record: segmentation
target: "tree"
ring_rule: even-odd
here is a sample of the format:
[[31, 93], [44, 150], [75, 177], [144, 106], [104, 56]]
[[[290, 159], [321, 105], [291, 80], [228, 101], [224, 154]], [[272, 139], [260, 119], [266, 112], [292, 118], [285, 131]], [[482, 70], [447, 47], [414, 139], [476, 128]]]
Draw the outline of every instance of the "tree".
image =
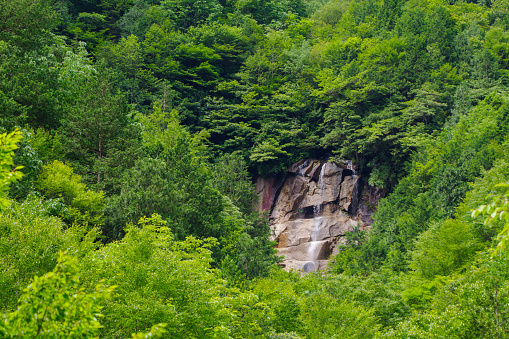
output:
[[32, 338], [36, 337], [47, 338], [93, 338], [97, 336], [101, 327], [98, 319], [101, 315], [101, 302], [110, 297], [116, 287], [106, 287], [101, 284], [97, 285], [93, 293], [85, 293], [79, 286], [77, 260], [65, 255], [61, 251], [55, 269], [41, 277], [35, 277], [28, 287], [24, 289], [17, 310], [7, 315], [6, 319], [2, 325], [0, 322], [0, 334], [6, 338]]
[[46, 198], [51, 199], [63, 200], [66, 207], [59, 216], [64, 220], [70, 224], [79, 224], [89, 228], [97, 226], [102, 226], [104, 222], [103, 210], [105, 197], [103, 192], [95, 192], [87, 189], [87, 186], [81, 182], [81, 176], [73, 173], [73, 169], [69, 166], [57, 160], [44, 165], [38, 179], [37, 184], [38, 188], [45, 193]]
[[61, 207], [59, 203], [54, 200], [45, 200], [30, 194], [22, 203], [12, 202], [9, 207], [0, 211], [0, 291], [0, 309], [8, 311], [13, 310], [16, 302], [20, 295], [20, 291], [28, 284], [30, 279], [35, 276], [41, 276], [50, 271], [56, 264], [57, 252], [66, 250], [68, 254], [80, 258], [97, 247], [96, 241], [98, 234], [96, 229], [89, 230], [82, 226], [67, 227], [60, 219], [54, 216]]
[[53, 10], [52, 5], [53, 1], [49, 0], [21, 0], [17, 1], [7, 0], [2, 0], [0, 3], [0, 40], [8, 40], [15, 43], [16, 45], [31, 48], [41, 48], [41, 36], [47, 36], [50, 30], [57, 25], [57, 13]]
[[220, 238], [228, 234], [228, 229], [223, 229], [222, 214], [224, 207], [223, 196], [209, 184], [211, 174], [199, 152], [201, 147], [199, 138], [192, 138], [185, 128], [180, 125], [176, 111], [163, 112], [160, 104], [155, 104], [154, 111], [150, 115], [140, 117], [143, 128], [143, 141], [147, 151], [147, 157], [139, 159], [133, 168], [127, 171], [122, 178], [121, 192], [119, 196], [111, 199], [108, 211], [110, 218], [109, 228], [117, 237], [121, 234], [121, 230], [127, 221], [134, 222], [143, 216], [158, 213], [167, 221], [174, 232], [180, 239], [191, 234], [198, 237], [213, 237]]
[[480, 245], [476, 240], [475, 235], [470, 224], [464, 221], [453, 219], [449, 219], [443, 222], [434, 223], [425, 231], [420, 234], [416, 240], [415, 249], [411, 254], [412, 258], [408, 266], [421, 275], [429, 279], [433, 279], [437, 275], [446, 276], [458, 269], [474, 257], [476, 251], [480, 249]]
[[98, 251], [90, 252], [88, 257], [83, 260], [80, 266], [83, 284], [86, 290], [91, 291], [103, 278], [110, 285], [116, 285], [115, 295], [104, 306], [101, 335], [105, 337], [120, 336], [125, 337], [136, 331], [149, 329], [154, 325], [162, 322], [167, 323], [166, 329], [168, 337], [177, 338], [202, 338], [225, 334], [228, 324], [232, 318], [223, 303], [222, 292], [227, 292], [223, 281], [210, 269], [211, 255], [210, 247], [215, 241], [210, 239], [203, 241], [191, 236], [182, 241], [176, 241], [166, 222], [158, 214], [147, 218], [141, 218], [138, 224], [127, 227], [125, 236], [122, 240], [110, 243]]
[[432, 298], [432, 302], [429, 308], [421, 312], [416, 312], [410, 317], [382, 333], [377, 337], [382, 338], [406, 338], [413, 337], [419, 338], [423, 337], [442, 338], [504, 338], [509, 328], [507, 320], [504, 316], [509, 310], [507, 306], [509, 299], [509, 287], [507, 283], [509, 267], [507, 257], [503, 256], [490, 257], [489, 253], [485, 251], [479, 253], [471, 265], [467, 265], [463, 274], [443, 279], [443, 287], [439, 288]]
[[185, 31], [192, 26], [199, 26], [204, 24], [205, 22], [215, 20], [221, 15], [222, 7], [218, 0], [165, 0], [161, 2], [161, 10], [168, 11], [176, 29]]
[[487, 215], [484, 222], [485, 225], [493, 225], [497, 220], [497, 219], [503, 222], [503, 227], [498, 236], [498, 242], [494, 254], [500, 253], [505, 251], [509, 245], [509, 183], [502, 183], [495, 186], [495, 190], [500, 192], [497, 194], [492, 194], [487, 197], [492, 202], [480, 206], [472, 211], [472, 217], [475, 218], [480, 215]]
[[252, 182], [248, 172], [247, 164], [239, 153], [235, 153], [231, 154], [224, 154], [218, 158], [212, 168], [212, 178], [211, 183], [213, 187], [219, 190], [222, 194], [226, 196], [245, 214], [250, 214], [257, 198], [253, 183]]
[[24, 167], [21, 166], [13, 167], [14, 150], [18, 149], [17, 143], [21, 141], [22, 135], [19, 130], [12, 131], [14, 132], [0, 134], [0, 210], [8, 206], [7, 196], [10, 185], [22, 178], [23, 174], [19, 171]]
[[128, 117], [128, 109], [124, 95], [118, 92], [113, 82], [113, 77], [111, 73], [105, 72], [85, 78], [83, 83], [78, 83], [76, 89], [81, 91], [80, 96], [65, 103], [69, 113], [62, 119], [62, 126], [60, 130], [67, 159], [77, 173], [83, 176], [85, 183], [109, 193], [118, 192], [118, 182], [122, 173], [125, 169], [133, 166], [138, 155], [140, 138], [139, 129]]
[[62, 107], [59, 98], [60, 87], [59, 80], [60, 57], [68, 50], [59, 39], [51, 35], [46, 41], [39, 41], [35, 44], [40, 47], [33, 51], [28, 47], [15, 45], [12, 41], [4, 41], [0, 39], [0, 97], [0, 108], [3, 112], [0, 121], [4, 129], [11, 129], [28, 124], [33, 128], [42, 127], [56, 128], [62, 113]]
[[[7, 314], [3, 322], [0, 322], [0, 334], [5, 338], [96, 338], [102, 327], [98, 320], [102, 317], [101, 312], [103, 308], [102, 301], [111, 298], [116, 286], [105, 287], [102, 281], [97, 284], [92, 292], [88, 293], [79, 287], [78, 265], [76, 259], [60, 251], [56, 267], [52, 271], [41, 277], [34, 277], [33, 281], [24, 289], [16, 311]], [[143, 333], [133, 334], [133, 338], [159, 337], [165, 332], [163, 323], [152, 326], [149, 333]]]
[[378, 330], [380, 326], [373, 315], [372, 310], [357, 306], [351, 302], [338, 300], [332, 296], [325, 293], [319, 292], [304, 300], [302, 307], [302, 313], [301, 317], [307, 326], [306, 337], [314, 339], [337, 338], [373, 338]]
[[304, 17], [307, 13], [307, 6], [306, 2], [301, 0], [293, 1], [255, 0], [242, 0], [235, 3], [235, 8], [242, 13], [251, 16], [260, 24], [268, 25], [271, 24], [276, 28], [281, 28], [285, 22], [292, 14]]
[[24, 199], [36, 190], [36, 183], [43, 164], [56, 159], [63, 159], [63, 154], [62, 145], [59, 137], [56, 133], [48, 131], [42, 128], [40, 128], [35, 131], [30, 129], [23, 129], [23, 139], [19, 144], [19, 148], [16, 152], [14, 162], [24, 166], [23, 171], [24, 175], [22, 179], [11, 187], [9, 192], [9, 196], [19, 201]]

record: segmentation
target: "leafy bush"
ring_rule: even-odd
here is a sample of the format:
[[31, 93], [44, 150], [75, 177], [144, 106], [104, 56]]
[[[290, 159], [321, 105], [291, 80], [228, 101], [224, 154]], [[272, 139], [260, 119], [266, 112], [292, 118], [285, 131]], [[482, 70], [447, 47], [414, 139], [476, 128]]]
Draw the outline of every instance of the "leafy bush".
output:
[[488, 253], [484, 252], [479, 254], [464, 275], [450, 281], [437, 291], [428, 310], [416, 314], [376, 337], [381, 338], [497, 338], [504, 338], [509, 328], [509, 323], [503, 315], [508, 311], [509, 292], [508, 275], [509, 262], [507, 257], [498, 256], [491, 259]]
[[52, 199], [62, 199], [67, 208], [67, 215], [61, 215], [68, 223], [75, 223], [91, 227], [98, 226], [103, 224], [104, 192], [95, 192], [87, 189], [87, 186], [81, 182], [81, 176], [74, 173], [73, 169], [68, 165], [58, 160], [52, 162], [44, 165], [37, 183], [38, 188], [45, 193], [46, 197]]
[[93, 250], [97, 245], [93, 243], [98, 235], [96, 229], [89, 232], [84, 228], [78, 226], [69, 228], [60, 220], [56, 217], [49, 215], [48, 211], [51, 207], [42, 199], [34, 196], [30, 196], [22, 203], [13, 202], [10, 207], [0, 212], [0, 292], [0, 310], [11, 310], [19, 297], [21, 289], [25, 287], [33, 276], [41, 276], [52, 269], [56, 263], [56, 259], [58, 251], [66, 251], [70, 255], [81, 257]]
[[84, 286], [91, 291], [97, 283], [104, 279], [106, 285], [117, 285], [115, 296], [104, 305], [101, 335], [107, 337], [126, 336], [135, 331], [145, 331], [157, 323], [167, 323], [166, 329], [172, 338], [209, 337], [215, 333], [219, 335], [229, 329], [234, 310], [229, 311], [221, 296], [227, 294], [226, 285], [210, 267], [211, 255], [210, 247], [215, 241], [205, 242], [190, 236], [182, 242], [175, 241], [173, 235], [163, 219], [157, 215], [148, 218], [142, 218], [138, 226], [128, 226], [126, 236], [120, 241], [108, 244], [98, 251], [92, 252], [83, 260], [80, 266]]
[[419, 235], [415, 244], [415, 249], [411, 254], [412, 257], [409, 263], [410, 268], [427, 278], [431, 279], [436, 275], [449, 275], [471, 260], [472, 258], [481, 247], [474, 234], [470, 224], [464, 221], [455, 219], [449, 219], [442, 222], [432, 224], [429, 229]]
[[101, 315], [101, 302], [111, 296], [114, 287], [105, 288], [102, 284], [97, 285], [94, 292], [87, 294], [79, 286], [77, 260], [60, 253], [55, 269], [41, 277], [35, 277], [28, 287], [24, 289], [19, 301], [19, 305], [16, 311], [8, 314], [3, 324], [0, 323], [0, 334], [7, 338], [32, 338], [36, 337], [47, 338], [92, 338], [96, 337], [101, 327], [98, 319]]
[[[116, 286], [106, 287], [100, 281], [92, 293], [86, 293], [79, 285], [78, 269], [77, 260], [67, 255], [63, 252], [60, 252], [56, 267], [50, 272], [41, 277], [35, 277], [28, 287], [24, 289], [17, 309], [5, 316], [3, 323], [0, 322], [0, 333], [3, 338], [96, 338], [102, 325], [98, 322], [102, 316], [101, 312], [102, 308], [101, 303], [105, 300], [110, 298]], [[143, 333], [133, 334], [133, 338], [160, 337], [164, 332], [165, 324], [159, 324], [152, 327], [149, 333]]]
[[21, 132], [17, 130], [13, 132], [0, 134], [0, 208], [5, 208], [8, 204], [6, 198], [10, 185], [20, 179], [24, 175], [18, 170], [22, 169], [22, 165], [12, 168], [14, 164], [13, 159], [14, 155], [13, 151], [18, 148], [17, 144], [21, 139]]

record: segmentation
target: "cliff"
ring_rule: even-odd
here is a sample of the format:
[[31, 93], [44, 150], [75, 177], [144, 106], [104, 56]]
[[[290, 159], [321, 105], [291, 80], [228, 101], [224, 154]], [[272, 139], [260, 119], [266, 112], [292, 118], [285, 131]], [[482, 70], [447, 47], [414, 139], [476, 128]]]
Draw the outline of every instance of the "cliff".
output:
[[331, 255], [336, 254], [339, 246], [342, 242], [347, 231], [352, 231], [356, 228], [365, 229], [372, 223], [371, 215], [380, 197], [380, 193], [369, 187], [363, 187], [360, 175], [356, 172], [350, 161], [335, 162], [312, 159], [306, 159], [298, 162], [289, 167], [286, 173], [275, 177], [257, 179], [257, 191], [260, 196], [259, 210], [268, 211], [270, 223], [273, 232], [272, 237], [276, 241], [279, 254], [284, 256], [283, 266], [287, 269], [301, 270], [307, 272], [324, 269]]

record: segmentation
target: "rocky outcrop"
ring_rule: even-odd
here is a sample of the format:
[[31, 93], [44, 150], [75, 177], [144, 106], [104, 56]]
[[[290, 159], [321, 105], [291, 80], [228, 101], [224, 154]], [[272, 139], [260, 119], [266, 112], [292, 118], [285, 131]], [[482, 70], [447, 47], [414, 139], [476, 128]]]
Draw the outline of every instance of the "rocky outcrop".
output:
[[324, 268], [331, 253], [335, 252], [335, 246], [348, 231], [352, 231], [355, 227], [366, 228], [371, 219], [372, 205], [365, 203], [366, 197], [362, 196], [360, 176], [356, 174], [350, 162], [346, 161], [340, 163], [310, 159], [297, 162], [289, 167], [285, 175], [277, 179], [259, 179], [257, 183], [257, 190], [261, 197], [260, 210], [270, 210], [270, 221], [273, 233], [273, 239], [277, 241], [278, 253], [284, 256], [283, 266], [287, 269], [302, 270], [306, 272]]
[[286, 173], [283, 174], [266, 178], [261, 177], [257, 180], [255, 188], [257, 193], [259, 197], [257, 209], [261, 212], [270, 212], [279, 194], [279, 192], [284, 182], [285, 176], [286, 178]]

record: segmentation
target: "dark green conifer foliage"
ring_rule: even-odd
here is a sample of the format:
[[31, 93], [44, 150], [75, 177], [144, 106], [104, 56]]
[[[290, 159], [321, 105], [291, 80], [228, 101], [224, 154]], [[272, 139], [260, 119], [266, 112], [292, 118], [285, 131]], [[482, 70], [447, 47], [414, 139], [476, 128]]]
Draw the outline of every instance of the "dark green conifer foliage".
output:
[[226, 231], [221, 229], [221, 218], [220, 214], [224, 207], [224, 203], [220, 194], [208, 184], [210, 173], [202, 158], [197, 153], [200, 146], [179, 123], [176, 111], [169, 112], [163, 112], [160, 105], [156, 105], [152, 114], [142, 118], [144, 143], [147, 151], [147, 157], [139, 159], [133, 168], [126, 172], [122, 177], [120, 195], [112, 198], [110, 210], [110, 225], [112, 236], [118, 237], [127, 221], [133, 222], [144, 216], [157, 212], [168, 222], [177, 236], [184, 237], [191, 234], [201, 237], [213, 236], [217, 238], [224, 235]]
[[74, 167], [77, 173], [83, 176], [86, 183], [98, 189], [102, 189], [110, 194], [119, 191], [118, 185], [120, 177], [124, 170], [133, 166], [135, 161], [139, 154], [140, 138], [139, 128], [128, 118], [128, 109], [124, 94], [118, 93], [114, 85], [111, 73], [104, 72], [92, 75], [80, 86], [74, 88], [80, 91], [80, 95], [68, 103], [66, 116], [62, 119], [60, 131], [62, 135], [63, 146], [66, 151], [66, 157]]

